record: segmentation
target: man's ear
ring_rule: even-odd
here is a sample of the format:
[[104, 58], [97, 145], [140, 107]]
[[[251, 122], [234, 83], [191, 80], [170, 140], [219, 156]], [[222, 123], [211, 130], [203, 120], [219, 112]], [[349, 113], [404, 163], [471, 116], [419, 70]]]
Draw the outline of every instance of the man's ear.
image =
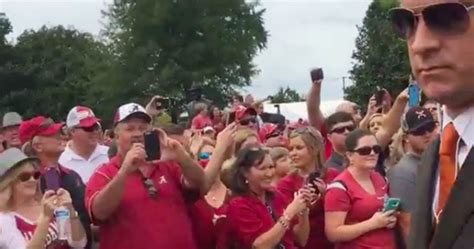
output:
[[32, 148], [34, 152], [39, 153], [37, 152], [42, 152], [42, 147], [43, 147], [41, 142], [41, 138], [39, 137], [34, 137], [31, 143], [31, 148]]

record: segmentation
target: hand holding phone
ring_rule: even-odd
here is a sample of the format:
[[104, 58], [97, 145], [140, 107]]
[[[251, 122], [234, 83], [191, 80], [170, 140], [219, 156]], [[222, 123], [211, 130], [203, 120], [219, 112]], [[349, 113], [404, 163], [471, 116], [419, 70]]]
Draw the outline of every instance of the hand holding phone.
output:
[[149, 131], [151, 132], [147, 132], [144, 134], [145, 148], [146, 153], [147, 157], [146, 160], [148, 161], [152, 161], [159, 160], [161, 156], [160, 144], [160, 140], [158, 134], [153, 131]]
[[383, 105], [384, 98], [385, 94], [385, 90], [381, 89], [379, 89], [374, 95], [376, 102], [376, 106], [380, 106], [379, 107]]
[[409, 94], [409, 106], [410, 108], [419, 106], [420, 100], [420, 89], [417, 83], [411, 83], [408, 88]]
[[389, 198], [385, 200], [384, 205], [383, 212], [393, 211], [397, 211], [400, 205], [401, 200], [398, 198]]
[[311, 73], [310, 73], [313, 84], [315, 82], [319, 82], [323, 80], [324, 79], [324, 75], [323, 70], [322, 68], [318, 68], [311, 70]]
[[55, 168], [51, 167], [47, 169], [43, 175], [46, 185], [46, 190], [48, 190], [57, 191], [61, 186], [60, 174], [58, 170]]

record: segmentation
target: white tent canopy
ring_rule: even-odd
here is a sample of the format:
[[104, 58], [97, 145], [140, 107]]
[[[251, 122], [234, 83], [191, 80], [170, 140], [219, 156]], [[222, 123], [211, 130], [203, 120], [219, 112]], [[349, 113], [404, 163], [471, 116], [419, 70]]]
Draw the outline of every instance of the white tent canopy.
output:
[[[280, 114], [285, 115], [286, 119], [292, 121], [296, 121], [301, 118], [305, 120], [308, 118], [307, 111], [306, 102], [295, 102], [289, 103], [279, 104], [280, 108]], [[320, 107], [323, 114], [326, 117], [334, 113], [336, 108], [339, 104], [344, 102], [344, 100], [331, 100], [329, 101], [321, 101], [321, 105]], [[274, 104], [264, 103], [264, 111], [270, 113], [277, 113], [277, 109]]]

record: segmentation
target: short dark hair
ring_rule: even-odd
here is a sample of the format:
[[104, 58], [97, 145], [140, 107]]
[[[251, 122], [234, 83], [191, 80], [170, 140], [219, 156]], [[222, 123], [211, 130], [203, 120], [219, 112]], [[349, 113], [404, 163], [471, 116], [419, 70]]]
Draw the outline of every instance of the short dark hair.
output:
[[233, 99], [236, 99], [240, 101], [241, 103], [244, 102], [244, 99], [242, 95], [237, 94], [233, 96]]
[[183, 126], [174, 124], [167, 124], [160, 127], [167, 135], [183, 135], [186, 129]]
[[356, 129], [348, 134], [345, 141], [346, 150], [351, 152], [354, 151], [357, 147], [360, 139], [367, 136], [374, 136], [370, 131], [362, 129]]
[[333, 128], [334, 128], [334, 126], [340, 123], [347, 122], [351, 121], [355, 123], [351, 114], [344, 112], [336, 112], [326, 118], [325, 123], [326, 127], [329, 133]]
[[262, 163], [266, 156], [270, 152], [260, 147], [248, 147], [240, 150], [232, 167], [229, 176], [229, 187], [233, 194], [237, 195], [241, 195], [249, 193], [250, 191], [248, 184], [246, 183], [246, 179], [244, 174], [250, 170], [253, 167]]

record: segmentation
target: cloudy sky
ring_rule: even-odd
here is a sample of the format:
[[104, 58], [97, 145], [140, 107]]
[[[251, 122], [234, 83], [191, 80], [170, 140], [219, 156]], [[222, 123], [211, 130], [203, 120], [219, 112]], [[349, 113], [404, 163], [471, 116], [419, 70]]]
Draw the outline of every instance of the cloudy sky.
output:
[[[311, 83], [309, 77], [309, 70], [314, 67], [323, 67], [326, 78], [323, 89], [323, 99], [327, 100], [340, 99], [342, 95], [342, 77], [347, 76], [352, 64], [351, 57], [357, 35], [357, 30], [356, 26], [361, 24], [370, 0], [261, 0], [262, 6], [266, 8], [265, 19], [265, 26], [270, 35], [266, 49], [254, 60], [261, 72], [254, 78], [252, 87], [246, 90], [259, 97], [265, 97], [276, 92], [279, 87], [288, 85], [301, 93], [306, 92]], [[69, 26], [98, 35], [105, 20], [101, 17], [101, 12], [111, 0], [0, 0], [0, 12], [4, 12], [10, 20], [14, 29], [9, 39], [13, 40], [26, 29], [36, 29], [43, 25], [51, 26], [60, 24]]]

